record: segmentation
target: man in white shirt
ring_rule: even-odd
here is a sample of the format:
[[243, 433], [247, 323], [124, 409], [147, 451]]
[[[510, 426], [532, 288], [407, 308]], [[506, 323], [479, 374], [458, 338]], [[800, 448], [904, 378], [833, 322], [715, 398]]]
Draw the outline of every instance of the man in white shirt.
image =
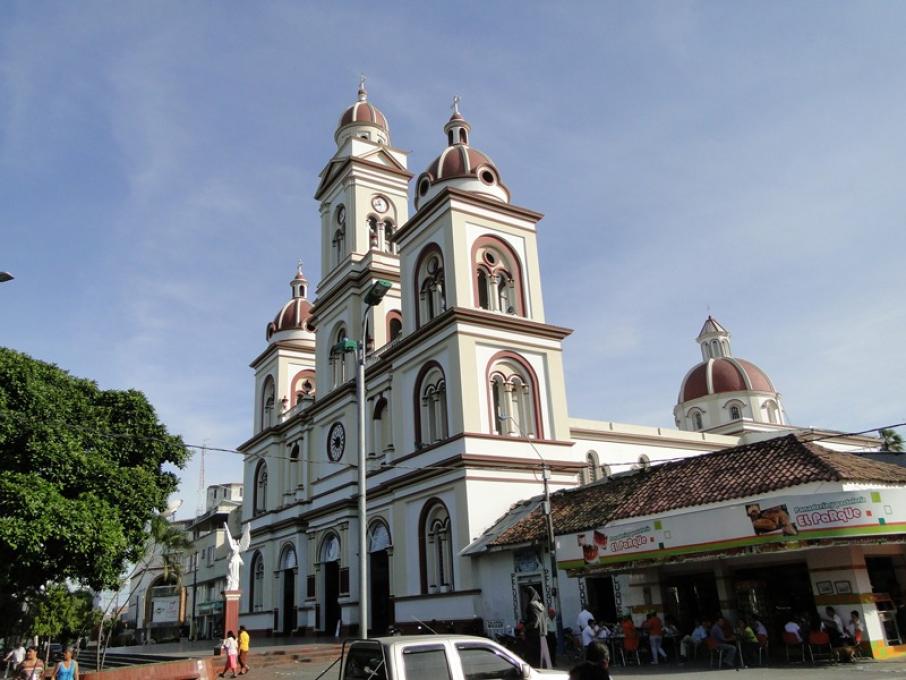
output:
[[680, 643], [681, 651], [681, 656], [686, 659], [696, 650], [708, 636], [708, 631], [706, 627], [706, 623], [696, 622], [696, 626], [693, 630], [691, 634], [683, 637]]
[[582, 631], [582, 647], [585, 648], [595, 640], [598, 634], [598, 627], [594, 619], [589, 619], [588, 623]]
[[594, 619], [594, 615], [584, 606], [579, 613], [576, 620], [576, 630], [580, 635], [584, 630], [590, 620]]
[[18, 646], [14, 648], [4, 657], [3, 661], [7, 664], [4, 678], [11, 674], [8, 672], [11, 670], [15, 673], [19, 666], [24, 661], [26, 654], [26, 649], [20, 642]]

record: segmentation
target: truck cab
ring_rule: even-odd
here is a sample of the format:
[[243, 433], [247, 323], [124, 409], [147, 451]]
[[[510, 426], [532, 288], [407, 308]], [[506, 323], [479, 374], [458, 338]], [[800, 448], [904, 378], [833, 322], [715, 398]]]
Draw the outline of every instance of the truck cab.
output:
[[428, 678], [432, 680], [568, 680], [568, 674], [561, 671], [542, 671], [532, 668], [520, 658], [502, 646], [486, 638], [461, 635], [416, 635], [347, 640], [343, 646], [340, 680], [422, 680]]

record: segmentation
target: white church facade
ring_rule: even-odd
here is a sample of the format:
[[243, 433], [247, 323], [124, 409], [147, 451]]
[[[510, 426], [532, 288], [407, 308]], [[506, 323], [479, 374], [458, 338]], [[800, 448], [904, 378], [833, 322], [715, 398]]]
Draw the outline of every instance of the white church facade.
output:
[[[542, 214], [515, 205], [495, 163], [471, 145], [471, 127], [457, 110], [443, 128], [447, 145], [426, 171], [415, 177], [412, 215], [406, 153], [392, 146], [388, 122], [360, 86], [357, 101], [343, 113], [334, 137], [338, 148], [323, 170], [316, 194], [321, 222], [321, 279], [313, 291], [300, 268], [291, 284], [292, 296], [267, 327], [267, 347], [251, 364], [255, 374], [254, 432], [239, 448], [245, 454], [243, 523], [251, 523], [251, 549], [245, 554], [240, 621], [250, 630], [268, 634], [332, 634], [358, 630], [359, 603], [355, 359], [348, 339], [366, 338], [366, 425], [370, 630], [382, 634], [392, 623], [406, 630], [421, 621], [442, 620], [456, 630], [479, 631], [490, 621], [510, 623], [519, 606], [519, 584], [534, 583], [551, 602], [551, 576], [540, 559], [525, 557], [491, 575], [464, 551], [516, 503], [542, 492], [542, 461], [551, 467], [553, 491], [595, 481], [615, 466], [639, 465], [709, 452], [790, 430], [779, 394], [767, 376], [751, 363], [731, 357], [728, 331], [710, 317], [699, 337], [704, 359], [684, 379], [675, 413], [677, 430], [569, 418], [561, 344], [571, 331], [546, 321], [536, 236]], [[561, 579], [563, 617], [573, 617], [582, 596], [575, 581]], [[374, 307], [365, 307], [362, 295], [378, 279], [393, 283], [389, 293]], [[839, 447], [854, 445], [841, 437]]]

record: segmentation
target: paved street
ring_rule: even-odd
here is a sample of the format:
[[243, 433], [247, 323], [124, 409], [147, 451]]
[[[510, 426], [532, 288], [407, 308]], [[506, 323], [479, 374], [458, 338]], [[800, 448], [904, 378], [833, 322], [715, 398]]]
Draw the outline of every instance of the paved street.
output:
[[[781, 666], [765, 668], [751, 668], [740, 671], [728, 670], [714, 671], [703, 665], [680, 667], [671, 665], [634, 667], [626, 668], [618, 667], [612, 670], [613, 677], [664, 677], [670, 680], [701, 680], [703, 672], [715, 680], [737, 678], [748, 680], [841, 680], [852, 678], [859, 680], [906, 678], [906, 663], [898, 662], [881, 663], [841, 664], [815, 667], [805, 666]], [[277, 680], [315, 680], [328, 667], [327, 663], [297, 663], [291, 665], [275, 666], [251, 671], [247, 676], [248, 680], [263, 680], [270, 678]], [[338, 666], [334, 666], [321, 680], [338, 680]]]

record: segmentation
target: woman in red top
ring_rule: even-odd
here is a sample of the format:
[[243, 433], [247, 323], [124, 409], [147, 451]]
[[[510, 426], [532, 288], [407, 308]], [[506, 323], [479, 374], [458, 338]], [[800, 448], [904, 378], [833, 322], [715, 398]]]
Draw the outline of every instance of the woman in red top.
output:
[[656, 612], [652, 611], [648, 615], [643, 627], [647, 630], [649, 636], [649, 640], [653, 664], [659, 664], [659, 656], [667, 659], [667, 653], [662, 649], [663, 626], [662, 620], [658, 617]]

